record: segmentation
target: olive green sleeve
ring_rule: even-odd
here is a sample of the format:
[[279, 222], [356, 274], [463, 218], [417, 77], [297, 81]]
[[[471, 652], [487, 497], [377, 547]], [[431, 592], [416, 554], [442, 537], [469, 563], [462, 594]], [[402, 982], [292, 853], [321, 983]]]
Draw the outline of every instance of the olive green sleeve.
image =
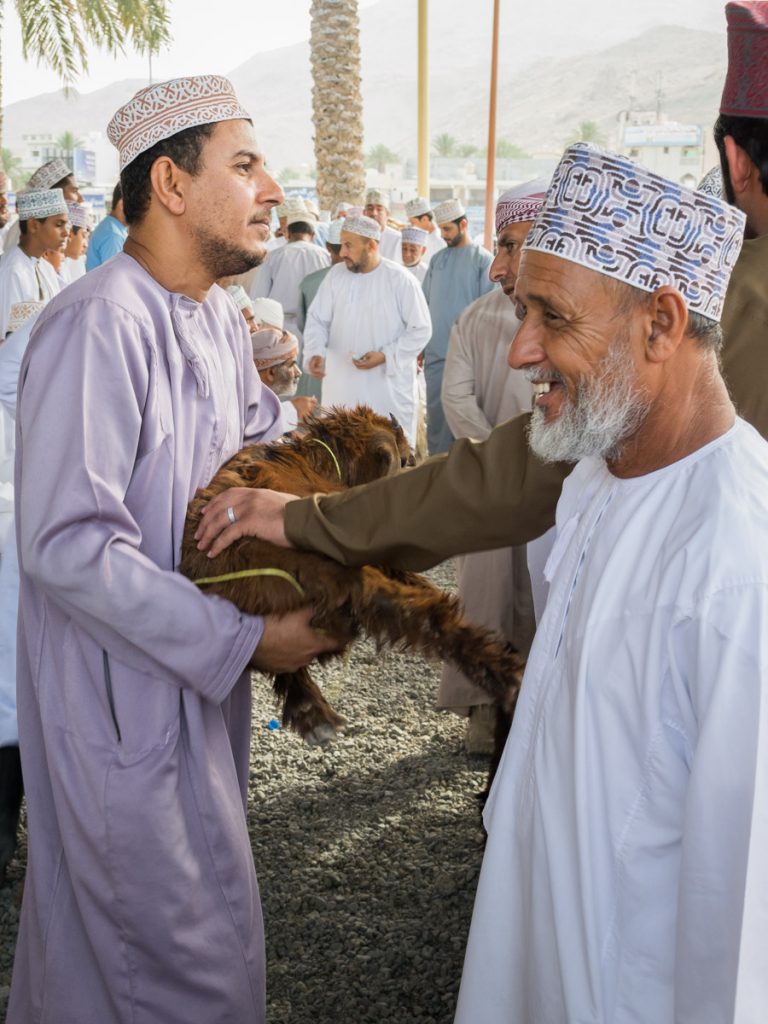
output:
[[297, 547], [321, 552], [348, 565], [385, 564], [394, 568], [422, 571], [453, 555], [527, 543], [554, 525], [556, 507], [563, 481], [573, 467], [565, 464], [543, 464], [529, 449], [526, 432], [528, 414], [499, 425], [482, 444], [465, 439], [455, 441], [449, 453], [428, 460], [415, 469], [331, 496], [315, 496], [290, 503], [286, 508], [285, 529], [289, 540]]

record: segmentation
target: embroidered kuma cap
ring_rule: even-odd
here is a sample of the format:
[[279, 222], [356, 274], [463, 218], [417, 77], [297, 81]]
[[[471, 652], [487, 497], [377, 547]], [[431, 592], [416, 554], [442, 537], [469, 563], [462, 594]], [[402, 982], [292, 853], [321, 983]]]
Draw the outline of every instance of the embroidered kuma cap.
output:
[[402, 242], [415, 244], [426, 248], [428, 237], [428, 233], [422, 229], [413, 226], [409, 226], [402, 229]]
[[768, 3], [747, 1], [726, 4], [727, 37], [728, 41], [728, 67], [720, 107], [720, 113], [731, 116], [758, 118], [768, 118]]
[[577, 143], [566, 149], [522, 252], [539, 251], [568, 260], [650, 293], [667, 284], [681, 292], [689, 309], [714, 321], [720, 320], [728, 280], [743, 243], [745, 215], [717, 198], [686, 188], [619, 155], [586, 143]]
[[431, 212], [432, 207], [428, 199], [418, 196], [405, 203], [405, 212], [408, 217], [417, 217]]
[[33, 191], [50, 189], [54, 185], [73, 174], [72, 170], [64, 160], [57, 158], [46, 163], [36, 170], [29, 179], [26, 186], [27, 190]]
[[697, 185], [696, 190], [705, 194], [714, 196], [720, 199], [724, 199], [724, 193], [721, 169], [718, 165], [708, 171]]
[[74, 203], [67, 201], [66, 204], [69, 220], [72, 226], [84, 229], [92, 229], [93, 223], [88, 207], [84, 204]]
[[436, 223], [439, 225], [455, 221], [466, 216], [466, 212], [461, 202], [456, 199], [452, 199], [437, 204], [433, 209], [433, 213]]
[[239, 310], [252, 307], [252, 301], [249, 295], [241, 285], [230, 285], [225, 289], [232, 297], [236, 304]]
[[340, 245], [341, 241], [341, 233], [344, 228], [346, 221], [346, 217], [339, 217], [329, 223], [327, 235], [327, 242], [336, 245]]
[[62, 189], [47, 189], [43, 190], [26, 190], [17, 194], [16, 203], [17, 211], [20, 221], [35, 219], [41, 220], [59, 214], [68, 215], [68, 210]]
[[356, 234], [373, 240], [380, 241], [381, 237], [381, 230], [379, 224], [372, 218], [362, 215], [353, 216], [348, 214], [344, 220], [342, 231]]
[[498, 199], [495, 212], [495, 226], [497, 235], [510, 224], [533, 221], [541, 208], [546, 193], [550, 183], [550, 177], [539, 177], [506, 191]]
[[251, 120], [251, 116], [240, 103], [229, 80], [218, 75], [199, 75], [178, 78], [148, 86], [137, 93], [115, 113], [107, 127], [108, 138], [119, 151], [121, 171], [139, 155], [158, 143], [188, 128], [230, 120]]
[[390, 198], [384, 191], [376, 189], [371, 189], [366, 192], [365, 199], [365, 205], [379, 205], [388, 209], [390, 204]]

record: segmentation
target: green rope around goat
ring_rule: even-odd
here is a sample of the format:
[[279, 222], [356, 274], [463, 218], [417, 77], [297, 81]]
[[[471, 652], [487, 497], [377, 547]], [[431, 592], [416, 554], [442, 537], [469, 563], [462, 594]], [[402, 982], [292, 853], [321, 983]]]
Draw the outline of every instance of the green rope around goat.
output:
[[309, 440], [320, 445], [326, 449], [330, 455], [335, 466], [339, 479], [342, 480], [342, 474], [339, 463], [335, 454], [327, 443], [317, 438], [310, 438]]
[[262, 576], [282, 578], [289, 582], [299, 593], [302, 597], [306, 596], [305, 591], [296, 579], [286, 571], [276, 568], [265, 568], [261, 569], [248, 569], [200, 579], [194, 581], [197, 586], [231, 581], [245, 578]]

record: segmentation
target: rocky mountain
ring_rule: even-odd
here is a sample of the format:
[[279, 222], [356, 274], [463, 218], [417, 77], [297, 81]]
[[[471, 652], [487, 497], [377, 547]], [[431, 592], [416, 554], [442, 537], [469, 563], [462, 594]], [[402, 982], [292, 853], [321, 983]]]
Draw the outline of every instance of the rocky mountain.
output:
[[[535, 5], [512, 4], [501, 27], [498, 133], [533, 153], [557, 153], [572, 130], [583, 120], [595, 120], [610, 141], [621, 110], [661, 108], [677, 121], [709, 125], [714, 119], [727, 63], [721, 4], [703, 0], [646, 0], [642, 6], [611, 0], [541, 0]], [[462, 142], [482, 145], [486, 131], [489, 80], [490, 4], [469, 16], [466, 0], [442, 0], [431, 5], [430, 42], [431, 136], [448, 132]], [[382, 143], [404, 156], [413, 156], [416, 146], [416, 4], [411, 0], [384, 0], [361, 11], [366, 147]], [[244, 103], [253, 111], [255, 123], [273, 169], [312, 163], [311, 90], [308, 42], [258, 54], [229, 73]], [[127, 79], [88, 94], [49, 93], [10, 105], [5, 112], [5, 146], [17, 147], [22, 133], [103, 130], [112, 112], [145, 82]]]

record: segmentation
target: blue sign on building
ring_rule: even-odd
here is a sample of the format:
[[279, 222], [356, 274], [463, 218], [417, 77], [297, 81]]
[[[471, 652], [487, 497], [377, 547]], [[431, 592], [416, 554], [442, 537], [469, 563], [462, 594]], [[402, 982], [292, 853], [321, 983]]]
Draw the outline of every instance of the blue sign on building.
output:
[[91, 183], [95, 180], [96, 174], [96, 155], [94, 151], [77, 148], [73, 152], [73, 168], [75, 177], [78, 183]]

